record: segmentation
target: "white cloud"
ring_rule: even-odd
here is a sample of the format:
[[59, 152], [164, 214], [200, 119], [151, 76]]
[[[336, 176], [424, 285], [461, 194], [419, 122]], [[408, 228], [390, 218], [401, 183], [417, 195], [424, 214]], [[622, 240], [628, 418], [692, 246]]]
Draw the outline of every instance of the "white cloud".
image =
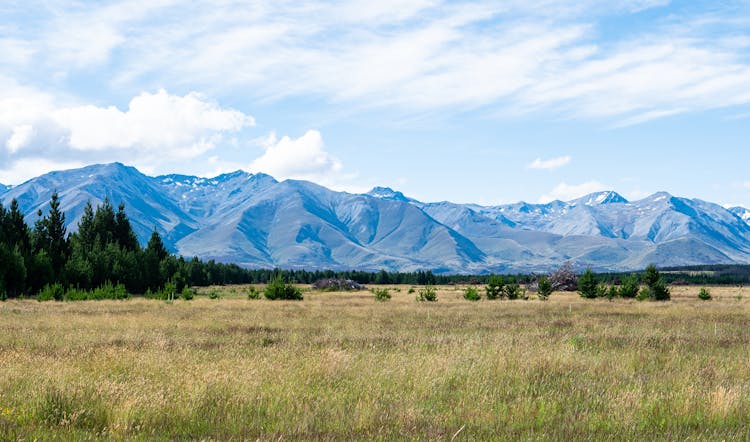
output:
[[563, 156], [550, 159], [544, 160], [540, 158], [535, 159], [534, 161], [527, 165], [527, 168], [533, 169], [550, 170], [559, 168], [565, 166], [571, 162], [571, 156]]
[[547, 203], [556, 200], [567, 201], [575, 199], [595, 192], [602, 191], [608, 188], [607, 186], [597, 181], [589, 181], [575, 185], [570, 185], [564, 182], [557, 185], [550, 193], [543, 195], [539, 198], [539, 203]]
[[0, 167], [0, 183], [9, 184], [19, 184], [29, 179], [49, 172], [62, 170], [79, 168], [87, 165], [83, 162], [78, 161], [54, 160], [41, 157], [26, 158], [15, 161], [12, 167]]
[[6, 143], [6, 147], [11, 154], [16, 153], [20, 149], [27, 145], [30, 141], [32, 137], [33, 133], [33, 128], [30, 124], [23, 125], [17, 126], [13, 128], [12, 135], [8, 139]]
[[154, 94], [143, 93], [130, 101], [127, 111], [121, 111], [113, 106], [105, 108], [90, 105], [64, 108], [54, 111], [53, 118], [60, 126], [70, 131], [70, 146], [75, 149], [84, 150], [99, 150], [115, 148], [134, 148], [140, 150], [160, 150], [162, 154], [174, 155], [188, 158], [204, 152], [214, 146], [214, 136], [223, 132], [235, 132], [254, 124], [253, 118], [238, 111], [223, 109], [216, 103], [208, 101], [201, 95], [193, 92], [182, 97], [170, 95], [163, 89]]
[[[59, 105], [51, 95], [7, 81], [8, 88], [0, 90], [0, 144], [0, 171], [9, 176], [28, 178], [43, 173], [45, 163], [50, 166], [54, 160], [62, 167], [69, 163], [122, 161], [149, 170], [158, 170], [162, 164], [172, 161], [194, 159], [221, 144], [232, 144], [233, 140], [225, 140], [227, 135], [239, 133], [254, 124], [254, 118], [237, 110], [224, 108], [200, 94], [192, 92], [183, 96], [171, 95], [163, 90], [153, 93], [143, 93], [130, 100], [128, 108], [122, 111], [113, 106], [105, 107], [90, 105]], [[46, 162], [36, 163], [30, 159], [44, 158]]]
[[278, 179], [297, 179], [310, 180], [319, 183], [328, 183], [337, 181], [337, 175], [341, 173], [343, 166], [338, 159], [325, 150], [322, 136], [319, 131], [309, 130], [302, 136], [295, 139], [285, 136], [279, 139], [272, 133], [264, 142], [265, 153], [250, 164], [250, 171], [267, 173]]

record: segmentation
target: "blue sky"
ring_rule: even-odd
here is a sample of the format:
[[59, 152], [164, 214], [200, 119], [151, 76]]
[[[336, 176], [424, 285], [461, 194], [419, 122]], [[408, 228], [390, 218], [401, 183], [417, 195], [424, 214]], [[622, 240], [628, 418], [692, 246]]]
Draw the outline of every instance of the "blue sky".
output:
[[446, 200], [487, 204], [572, 198], [598, 190], [615, 190], [633, 200], [661, 190], [725, 204], [750, 205], [750, 1], [589, 0], [491, 1], [232, 1], [25, 1], [0, 3], [0, 182], [16, 184], [47, 171], [120, 160], [150, 174], [174, 172], [210, 176], [238, 169], [312, 181], [340, 190], [363, 192], [376, 185], [390, 186], [424, 201]]

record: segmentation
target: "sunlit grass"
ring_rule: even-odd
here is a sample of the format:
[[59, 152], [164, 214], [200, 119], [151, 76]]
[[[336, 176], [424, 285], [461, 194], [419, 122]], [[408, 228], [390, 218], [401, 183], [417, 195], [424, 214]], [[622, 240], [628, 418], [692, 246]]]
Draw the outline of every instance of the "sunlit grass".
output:
[[392, 300], [378, 303], [371, 292], [339, 293], [305, 292], [305, 301], [246, 300], [247, 287], [220, 287], [221, 298], [168, 303], [140, 299], [67, 303], [24, 301], [0, 302], [0, 440], [98, 439], [337, 439], [342, 440], [445, 439], [468, 440], [507, 438], [652, 440], [657, 439], [748, 439], [750, 433], [750, 305], [738, 288], [711, 288], [712, 301], [698, 301], [696, 287], [673, 287], [673, 301], [666, 303], [580, 299], [577, 295], [554, 293], [548, 301], [465, 301], [463, 287], [441, 287], [436, 303], [418, 303], [407, 287], [391, 290]]

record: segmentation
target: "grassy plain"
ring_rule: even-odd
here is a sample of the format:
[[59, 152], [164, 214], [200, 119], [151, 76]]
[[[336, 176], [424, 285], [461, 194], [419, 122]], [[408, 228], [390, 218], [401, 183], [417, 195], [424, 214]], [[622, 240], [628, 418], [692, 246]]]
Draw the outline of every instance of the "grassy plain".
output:
[[376, 302], [370, 292], [344, 293], [306, 292], [304, 302], [245, 300], [246, 287], [219, 288], [223, 298], [168, 302], [139, 299], [66, 303], [22, 301], [0, 302], [0, 440], [159, 440], [190, 439], [239, 440], [398, 440], [579, 439], [646, 440], [673, 439], [748, 440], [750, 436], [750, 299], [737, 288], [711, 288], [714, 301], [699, 302], [696, 287], [673, 287], [673, 301], [661, 303], [580, 299], [576, 294], [553, 293], [549, 301], [465, 301], [459, 288], [441, 287], [437, 303], [419, 303], [402, 285], [389, 302]]

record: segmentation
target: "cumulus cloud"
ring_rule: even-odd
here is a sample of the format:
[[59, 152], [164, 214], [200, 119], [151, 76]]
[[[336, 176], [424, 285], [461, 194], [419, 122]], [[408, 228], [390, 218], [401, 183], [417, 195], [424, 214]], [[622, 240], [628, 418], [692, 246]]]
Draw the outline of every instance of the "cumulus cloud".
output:
[[559, 184], [547, 194], [543, 195], [539, 198], [539, 203], [547, 203], [556, 200], [567, 201], [582, 197], [588, 194], [600, 191], [607, 189], [607, 186], [595, 180], [579, 184], [571, 185], [564, 182]]
[[526, 166], [530, 169], [550, 170], [559, 168], [565, 166], [571, 162], [571, 156], [563, 156], [550, 159], [544, 160], [540, 158], [535, 159], [535, 160]]
[[[103, 107], [91, 105], [59, 105], [53, 96], [8, 82], [12, 87], [0, 93], [0, 147], [0, 169], [7, 175], [30, 177], [42, 172], [44, 162], [57, 161], [61, 168], [67, 163], [121, 161], [155, 170], [164, 162], [196, 158], [224, 142], [227, 135], [236, 134], [255, 124], [253, 117], [237, 110], [224, 108], [217, 103], [198, 93], [192, 92], [183, 96], [173, 95], [162, 89], [154, 93], [144, 92], [130, 100], [127, 109], [121, 110], [114, 106]], [[26, 168], [29, 159], [39, 160], [40, 167]]]
[[263, 172], [280, 179], [301, 179], [319, 182], [331, 182], [335, 175], [340, 173], [343, 167], [341, 162], [326, 150], [321, 133], [316, 130], [309, 130], [302, 136], [296, 139], [285, 136], [279, 140], [274, 133], [262, 142], [265, 150], [264, 154], [251, 163], [250, 170], [254, 172]]

